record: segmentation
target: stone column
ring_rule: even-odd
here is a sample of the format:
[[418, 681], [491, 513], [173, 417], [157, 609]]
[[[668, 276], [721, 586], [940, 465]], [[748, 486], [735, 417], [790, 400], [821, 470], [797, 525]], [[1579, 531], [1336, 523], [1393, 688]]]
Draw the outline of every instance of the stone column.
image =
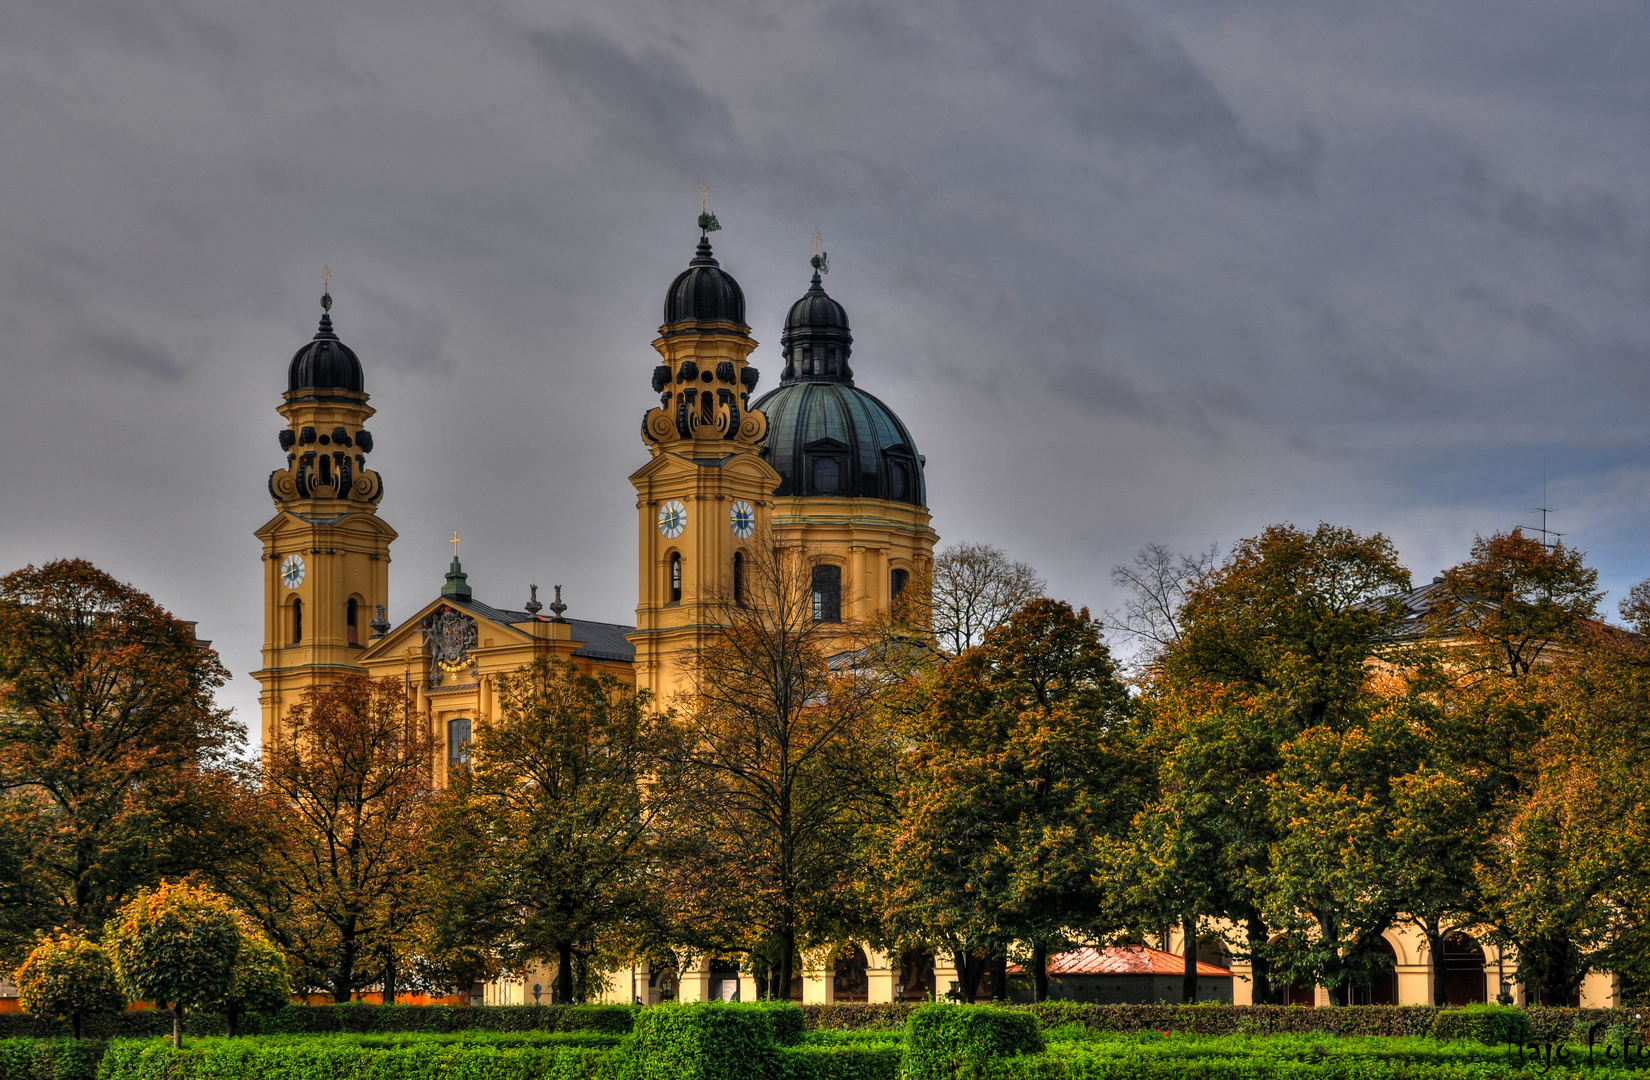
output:
[[830, 1004], [834, 1002], [834, 965], [830, 962], [828, 950], [817, 950], [802, 954], [803, 1004]]
[[680, 973], [678, 988], [678, 1000], [685, 1002], [701, 1002], [709, 999], [710, 991], [710, 976], [709, 963], [706, 958], [699, 958], [693, 967]]
[[894, 987], [898, 973], [892, 966], [890, 958], [887, 954], [866, 947], [865, 952], [867, 959], [867, 1003], [891, 1003], [894, 999]]

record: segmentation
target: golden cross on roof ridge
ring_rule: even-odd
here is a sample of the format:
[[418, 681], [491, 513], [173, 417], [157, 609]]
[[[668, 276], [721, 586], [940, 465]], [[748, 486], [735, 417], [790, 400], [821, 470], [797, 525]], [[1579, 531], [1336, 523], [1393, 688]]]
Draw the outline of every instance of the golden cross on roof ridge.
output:
[[700, 186], [699, 193], [701, 197], [702, 213], [708, 213], [708, 197], [709, 191], [708, 182], [702, 182]]
[[454, 558], [458, 558], [458, 544], [463, 541], [459, 536], [457, 531], [455, 530], [453, 538], [451, 542], [454, 546]]

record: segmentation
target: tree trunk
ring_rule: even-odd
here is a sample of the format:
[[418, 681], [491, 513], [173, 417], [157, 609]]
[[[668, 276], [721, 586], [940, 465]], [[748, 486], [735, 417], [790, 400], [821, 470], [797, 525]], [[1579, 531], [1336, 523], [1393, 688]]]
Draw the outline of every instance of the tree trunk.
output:
[[556, 1003], [571, 1004], [573, 1000], [573, 971], [571, 942], [557, 942], [558, 958], [558, 969], [556, 989], [554, 1000]]
[[387, 950], [385, 959], [383, 980], [382, 1005], [394, 1005], [397, 992], [397, 976], [395, 951], [392, 947]]
[[173, 1003], [173, 1038], [174, 1048], [181, 1049], [183, 1044], [183, 1030], [184, 1006], [180, 1003]]
[[1266, 925], [1257, 917], [1252, 915], [1246, 918], [1246, 931], [1250, 954], [1252, 988], [1252, 999], [1255, 1004], [1277, 1004], [1277, 989], [1272, 985], [1270, 961], [1260, 952], [1268, 941], [1269, 934]]
[[73, 1013], [70, 1017], [72, 1036], [76, 1041], [82, 1039], [82, 1016], [78, 1013]]
[[1436, 924], [1429, 923], [1424, 930], [1431, 963], [1431, 979], [1432, 1005], [1442, 1007], [1448, 1003], [1448, 987], [1447, 972], [1444, 962], [1444, 933]]
[[349, 1002], [353, 994], [354, 963], [356, 955], [356, 945], [354, 919], [353, 915], [341, 929], [342, 946], [339, 961], [339, 966], [334, 976], [333, 998], [335, 1003], [342, 1004]]
[[1047, 961], [1048, 953], [1046, 944], [1039, 942], [1033, 946], [1032, 964], [1034, 983], [1034, 1000], [1039, 1003], [1046, 1001], [1048, 994], [1048, 982]]
[[975, 999], [985, 966], [984, 958], [973, 955], [964, 950], [954, 954], [954, 966], [959, 978], [958, 993], [957, 1000], [961, 1003], [972, 1003]]
[[227, 1036], [231, 1038], [237, 1037], [238, 1033], [238, 1022], [240, 1010], [232, 1008], [227, 1010], [225, 1015]]
[[778, 974], [778, 995], [780, 1000], [787, 1001], [791, 999], [795, 952], [795, 932], [788, 926], [779, 936], [779, 941], [781, 953]]
[[1198, 950], [1197, 918], [1189, 915], [1182, 918], [1183, 947], [1183, 1004], [1196, 1004], [1198, 993], [1197, 954]]
[[1006, 946], [1000, 946], [993, 950], [990, 960], [990, 999], [995, 1002], [1007, 1002], [1006, 972], [1007, 966]]

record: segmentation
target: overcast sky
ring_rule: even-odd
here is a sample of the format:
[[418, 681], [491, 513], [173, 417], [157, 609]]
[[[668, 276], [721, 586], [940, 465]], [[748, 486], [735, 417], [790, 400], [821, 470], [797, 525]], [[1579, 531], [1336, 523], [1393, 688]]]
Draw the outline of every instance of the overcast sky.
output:
[[363, 359], [393, 547], [391, 619], [405, 618], [439, 589], [454, 530], [479, 599], [519, 606], [530, 582], [562, 585], [572, 616], [630, 623], [636, 602], [633, 489], [663, 290], [692, 255], [700, 181], [710, 182], [717, 256], [745, 287], [765, 391], [776, 384], [783, 311], [806, 289], [812, 229], [825, 233], [831, 292], [851, 313], [857, 380], [902, 415], [927, 459], [931, 508], [942, 539], [993, 542], [1039, 568], [1056, 595], [1100, 610], [1117, 604], [1108, 571], [1147, 543], [1223, 547], [1278, 520], [1388, 533], [1419, 580], [1464, 557], [1474, 536], [1532, 521], [1545, 469], [1553, 526], [1590, 555], [1615, 600], [1650, 571], [1650, 62], [1650, 8], [1639, 2], [1259, 2], [609, 0], [579, 5], [493, 0], [10, 0], [0, 18], [0, 571], [78, 554], [148, 591], [214, 641], [235, 678], [224, 697], [255, 730], [262, 601], [259, 547], [288, 358], [314, 332], [322, 264], [331, 265], [337, 330]]

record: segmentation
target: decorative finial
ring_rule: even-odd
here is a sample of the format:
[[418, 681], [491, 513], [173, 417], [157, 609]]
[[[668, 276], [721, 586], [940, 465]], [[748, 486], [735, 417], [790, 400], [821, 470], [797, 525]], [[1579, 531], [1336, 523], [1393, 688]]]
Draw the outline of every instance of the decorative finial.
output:
[[537, 599], [537, 588], [536, 584], [530, 584], [530, 599], [524, 606], [526, 612], [532, 615], [536, 616], [543, 606]]
[[369, 624], [370, 628], [374, 631], [373, 638], [378, 639], [385, 636], [390, 626], [386, 613], [386, 606], [380, 603], [375, 605], [375, 617]]
[[708, 211], [708, 198], [709, 190], [708, 183], [702, 182], [699, 192], [701, 199], [701, 213], [698, 223], [703, 235], [713, 231], [719, 231], [721, 227], [715, 215]]
[[320, 301], [324, 311], [330, 312], [332, 304], [332, 299], [330, 296], [329, 285], [331, 274], [329, 266], [324, 265], [322, 274], [323, 284], [323, 295]]
[[462, 540], [455, 529], [454, 536], [450, 542], [453, 544], [454, 548], [453, 556], [455, 560], [458, 558], [458, 544], [462, 542]]
[[828, 253], [821, 251], [822, 234], [817, 227], [813, 231], [811, 238], [813, 246], [813, 256], [810, 261], [810, 265], [820, 274], [828, 273]]
[[557, 584], [554, 588], [555, 597], [550, 607], [556, 621], [562, 621], [562, 615], [567, 609], [567, 605], [561, 600], [561, 586]]

